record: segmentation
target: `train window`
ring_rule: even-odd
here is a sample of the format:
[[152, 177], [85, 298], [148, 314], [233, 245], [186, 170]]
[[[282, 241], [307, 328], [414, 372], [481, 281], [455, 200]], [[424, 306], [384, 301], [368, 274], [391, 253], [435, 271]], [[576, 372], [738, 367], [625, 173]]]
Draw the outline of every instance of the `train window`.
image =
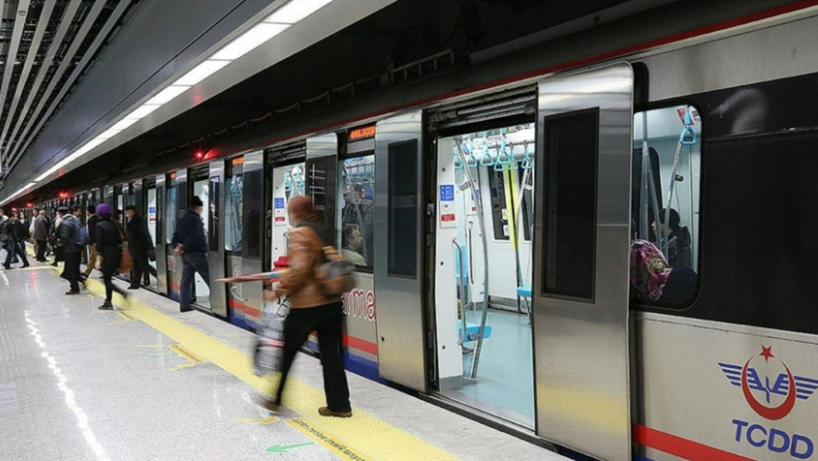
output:
[[225, 206], [226, 210], [225, 217], [225, 250], [233, 252], [242, 252], [243, 208], [243, 194], [244, 190], [243, 183], [243, 176], [239, 173], [228, 178], [226, 186], [227, 192], [225, 199]]
[[417, 220], [418, 194], [417, 182], [419, 173], [417, 162], [417, 141], [411, 141], [389, 144], [388, 149], [389, 169], [388, 173], [389, 209], [388, 230], [388, 274], [415, 278], [417, 274], [416, 261], [418, 250]]
[[340, 210], [339, 223], [340, 234], [338, 238], [338, 248], [342, 248], [342, 253], [346, 259], [357, 267], [371, 269], [374, 261], [374, 197], [375, 159], [374, 154], [366, 156], [346, 159], [341, 162], [340, 180], [339, 187], [340, 191], [338, 205]]
[[685, 307], [693, 300], [697, 286], [699, 209], [701, 135], [701, 122], [696, 109], [691, 106], [681, 105], [635, 113], [632, 176], [632, 221], [631, 270], [632, 298], [640, 302]]
[[591, 300], [594, 296], [596, 221], [597, 168], [598, 154], [599, 109], [592, 109], [545, 117], [545, 147], [549, 154], [546, 158], [547, 185], [545, 203], [545, 231], [543, 286], [545, 293]]
[[165, 212], [165, 235], [167, 244], [171, 244], [175, 230], [177, 201], [176, 191], [176, 186], [169, 186], [167, 190]]

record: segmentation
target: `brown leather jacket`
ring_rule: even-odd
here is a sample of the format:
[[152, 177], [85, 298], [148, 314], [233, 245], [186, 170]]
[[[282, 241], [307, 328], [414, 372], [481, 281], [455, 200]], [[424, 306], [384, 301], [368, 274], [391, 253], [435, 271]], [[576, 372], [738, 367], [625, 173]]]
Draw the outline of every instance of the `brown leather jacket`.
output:
[[315, 271], [316, 267], [323, 258], [323, 244], [321, 239], [315, 231], [306, 225], [292, 230], [289, 234], [288, 261], [289, 267], [287, 272], [282, 276], [276, 293], [289, 295], [292, 309], [315, 307], [341, 301], [339, 297], [327, 297], [323, 294], [319, 285], [316, 280]]

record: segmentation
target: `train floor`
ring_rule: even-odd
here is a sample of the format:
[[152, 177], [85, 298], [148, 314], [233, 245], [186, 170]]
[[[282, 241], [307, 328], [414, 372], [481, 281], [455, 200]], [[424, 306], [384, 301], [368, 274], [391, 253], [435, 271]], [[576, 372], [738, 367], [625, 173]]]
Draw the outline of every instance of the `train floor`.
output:
[[[447, 397], [530, 428], [534, 428], [534, 400], [531, 328], [527, 315], [493, 309], [488, 312], [487, 323], [492, 329], [492, 336], [483, 342], [476, 382], [460, 389], [443, 392]], [[469, 323], [478, 325], [480, 320], [480, 311], [468, 311], [466, 315]], [[474, 359], [473, 353], [463, 356], [464, 370], [469, 370]], [[470, 341], [467, 346], [473, 349], [476, 343]]]
[[52, 266], [38, 265], [24, 269], [0, 270], [0, 436], [0, 459], [7, 460], [267, 460], [276, 459], [299, 460], [562, 460], [566, 458], [370, 380], [349, 373], [354, 415], [348, 419], [324, 418], [316, 410], [324, 404], [319, 360], [303, 353], [297, 358], [281, 415], [272, 415], [255, 404], [258, 395], [271, 392], [275, 378], [258, 378], [251, 372], [248, 355], [254, 335], [201, 312], [178, 313], [178, 304], [146, 290], [134, 291], [127, 301], [115, 296], [115, 311], [98, 311], [104, 289], [96, 271], [79, 296], [64, 296], [67, 286]]

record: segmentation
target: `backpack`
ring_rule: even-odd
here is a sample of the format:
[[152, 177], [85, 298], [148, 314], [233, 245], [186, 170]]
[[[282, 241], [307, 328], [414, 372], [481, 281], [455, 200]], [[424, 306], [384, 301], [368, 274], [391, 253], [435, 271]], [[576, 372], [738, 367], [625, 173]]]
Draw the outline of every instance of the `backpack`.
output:
[[354, 266], [347, 261], [345, 259], [334, 246], [323, 246], [324, 256], [324, 262], [320, 264], [316, 269], [316, 276], [322, 291], [327, 297], [336, 296], [340, 296], [355, 287], [354, 273], [353, 272]]
[[87, 227], [78, 224], [78, 228], [76, 232], [76, 244], [81, 247], [87, 246], [90, 242], [89, 233]]

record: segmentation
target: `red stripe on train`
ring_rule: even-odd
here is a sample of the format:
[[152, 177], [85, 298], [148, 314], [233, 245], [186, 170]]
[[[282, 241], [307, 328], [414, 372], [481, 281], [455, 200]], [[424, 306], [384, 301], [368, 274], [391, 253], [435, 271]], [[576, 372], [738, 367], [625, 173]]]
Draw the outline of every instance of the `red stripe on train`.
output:
[[720, 461], [755, 461], [755, 460], [686, 439], [638, 424], [633, 424], [633, 441], [646, 447], [655, 449], [684, 459], [693, 460]]

